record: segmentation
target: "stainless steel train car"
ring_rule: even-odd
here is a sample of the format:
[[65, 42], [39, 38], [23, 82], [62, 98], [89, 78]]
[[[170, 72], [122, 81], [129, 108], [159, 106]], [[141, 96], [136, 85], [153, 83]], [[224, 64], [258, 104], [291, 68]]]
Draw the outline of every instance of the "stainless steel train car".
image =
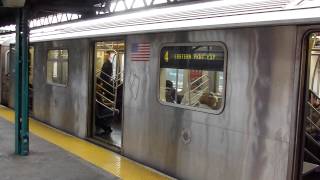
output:
[[[264, 0], [246, 0], [240, 1], [224, 0], [137, 12], [31, 30], [30, 57], [30, 89], [32, 105], [30, 109], [33, 117], [45, 123], [118, 152], [128, 157], [179, 179], [204, 180], [291, 180], [319, 178], [320, 152], [319, 109], [320, 79], [320, 3], [316, 1]], [[5, 53], [1, 57], [1, 104], [10, 105], [8, 98], [14, 96], [6, 78], [14, 76], [14, 67], [9, 65], [14, 59], [7, 56], [8, 52], [2, 49]], [[8, 47], [13, 41], [2, 45]]]

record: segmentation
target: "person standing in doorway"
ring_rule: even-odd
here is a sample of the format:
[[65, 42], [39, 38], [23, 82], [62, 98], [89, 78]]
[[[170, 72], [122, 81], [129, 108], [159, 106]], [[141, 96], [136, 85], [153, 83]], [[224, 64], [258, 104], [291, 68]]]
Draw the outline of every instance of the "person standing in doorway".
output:
[[[113, 68], [111, 67], [113, 66], [110, 58], [111, 56], [110, 52], [106, 52], [105, 54], [104, 61], [101, 71], [100, 76], [101, 80], [105, 81], [104, 82], [103, 84], [106, 82], [110, 84], [111, 84], [111, 80]], [[105, 85], [102, 86], [106, 87], [105, 86]]]
[[[104, 60], [102, 68], [100, 74], [98, 79], [97, 77], [97, 82], [100, 86], [100, 94], [99, 92], [97, 96], [96, 109], [96, 122], [95, 120], [96, 128], [96, 134], [99, 135], [107, 134], [108, 135], [112, 132], [111, 125], [113, 118], [113, 113], [110, 109], [112, 106], [112, 102], [114, 98], [115, 97], [111, 94], [114, 94], [114, 89], [112, 79], [113, 65], [111, 61], [111, 56], [110, 52], [106, 52], [104, 58]], [[104, 131], [99, 131], [102, 129]]]

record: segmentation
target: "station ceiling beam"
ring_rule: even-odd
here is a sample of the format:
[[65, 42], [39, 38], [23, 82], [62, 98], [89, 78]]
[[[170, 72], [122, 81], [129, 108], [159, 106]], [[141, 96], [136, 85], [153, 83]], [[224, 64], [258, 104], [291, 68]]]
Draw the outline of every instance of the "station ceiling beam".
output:
[[210, 0], [0, 0], [0, 27], [8, 25], [15, 24], [15, 11], [12, 9], [15, 7], [22, 7], [23, 5], [29, 9], [32, 13], [29, 14], [28, 20], [43, 18], [52, 15], [60, 13], [69, 13], [76, 14], [80, 15], [82, 19], [92, 18], [98, 16], [106, 16], [115, 13], [125, 13], [129, 11], [141, 10], [149, 8], [171, 5], [177, 5], [181, 3], [194, 3]]
[[31, 13], [27, 16], [28, 20], [44, 17], [54, 14], [61, 13], [71, 13], [80, 14], [84, 17], [91, 15], [90, 17], [94, 16], [97, 9], [96, 5], [105, 2], [111, 2], [111, 0], [17, 0], [16, 5], [10, 1], [15, 1], [15, 0], [0, 0], [0, 27], [8, 25], [15, 24], [15, 18], [16, 12], [14, 8], [20, 7], [18, 1], [24, 1], [25, 1], [24, 6], [22, 6], [28, 8]]

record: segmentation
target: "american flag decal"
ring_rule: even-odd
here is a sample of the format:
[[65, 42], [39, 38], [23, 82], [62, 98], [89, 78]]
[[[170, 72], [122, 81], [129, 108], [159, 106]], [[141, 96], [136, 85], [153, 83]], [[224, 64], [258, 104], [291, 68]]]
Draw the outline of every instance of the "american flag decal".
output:
[[134, 43], [133, 45], [132, 43], [131, 52], [131, 60], [134, 61], [149, 61], [150, 59], [150, 52], [151, 46], [150, 48], [150, 43]]

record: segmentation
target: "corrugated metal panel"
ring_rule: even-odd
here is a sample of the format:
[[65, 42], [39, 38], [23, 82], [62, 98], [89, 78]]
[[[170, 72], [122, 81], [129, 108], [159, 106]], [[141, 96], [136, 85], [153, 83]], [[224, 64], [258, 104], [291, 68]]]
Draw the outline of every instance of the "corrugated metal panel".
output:
[[119, 21], [104, 22], [98, 23], [93, 26], [86, 26], [85, 24], [81, 27], [72, 28], [74, 27], [64, 28], [63, 32], [67, 33], [71, 33], [75, 32], [92, 30], [113, 28], [120, 27], [142, 25], [169, 22], [190, 20], [197, 19], [211, 18], [216, 17], [231, 16], [235, 15], [257, 13], [266, 12], [280, 10], [284, 8], [289, 2], [289, 0], [260, 0], [258, 1], [244, 1], [232, 4], [229, 3], [225, 5], [220, 2], [207, 3], [209, 7], [205, 8], [199, 8], [195, 5], [193, 10], [180, 10], [176, 12], [168, 13], [163, 9], [164, 13], [161, 15], [157, 14], [148, 16], [141, 18], [131, 18]]
[[320, 22], [320, 16], [316, 14], [319, 10], [313, 7], [305, 8], [305, 4], [314, 3], [317, 1], [305, 0], [307, 1], [297, 0], [223, 0], [216, 1], [166, 8], [155, 9], [127, 14], [112, 16], [91, 20], [84, 21], [36, 29], [31, 31], [31, 41], [44, 41], [62, 39], [67, 39], [87, 37], [93, 37], [113, 35], [154, 32], [185, 30], [192, 30], [208, 28], [219, 28], [247, 26], [296, 24], [308, 22]]
[[297, 2], [296, 8], [300, 8], [313, 7], [320, 7], [320, 1], [318, 0], [304, 0], [302, 1], [298, 3]]

